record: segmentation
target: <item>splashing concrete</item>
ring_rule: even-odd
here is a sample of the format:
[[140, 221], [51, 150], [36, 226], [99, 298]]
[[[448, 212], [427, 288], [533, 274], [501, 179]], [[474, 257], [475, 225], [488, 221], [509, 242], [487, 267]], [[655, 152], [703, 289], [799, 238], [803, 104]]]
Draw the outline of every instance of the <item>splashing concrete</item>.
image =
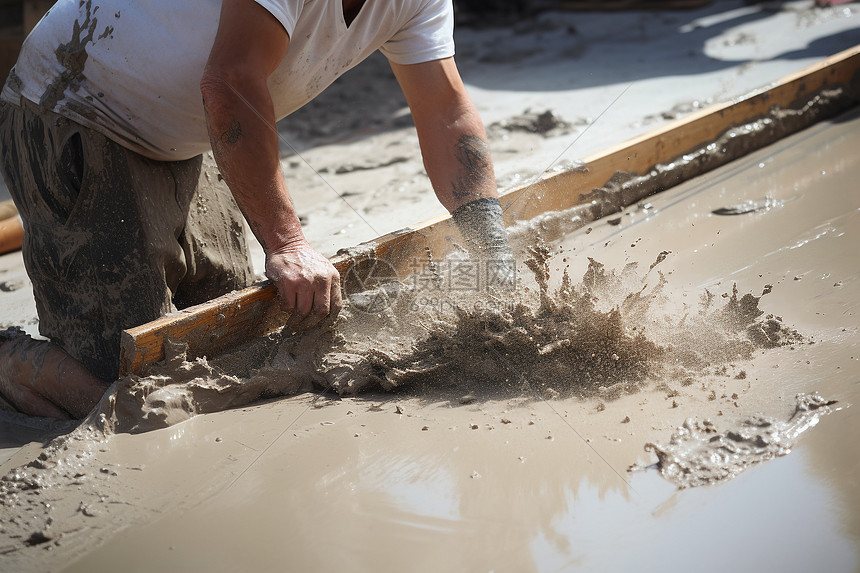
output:
[[760, 414], [741, 419], [722, 430], [711, 419], [699, 420], [689, 419], [675, 431], [667, 445], [647, 443], [644, 450], [654, 453], [658, 459], [656, 466], [662, 476], [680, 489], [699, 486], [716, 485], [736, 477], [742, 472], [757, 465], [790, 453], [800, 435], [818, 424], [820, 418], [840, 409], [834, 401], [827, 401], [816, 393], [806, 394], [798, 394], [795, 410], [787, 422]]
[[[167, 427], [196, 415], [242, 406], [264, 398], [294, 394], [314, 388], [350, 395], [373, 390], [416, 392], [457, 389], [496, 397], [535, 396], [552, 398], [597, 397], [610, 400], [658, 383], [680, 386], [709, 371], [724, 369], [733, 361], [750, 359], [755, 350], [803, 343], [803, 336], [759, 308], [760, 296], [740, 295], [736, 285], [719, 300], [706, 290], [697, 310], [678, 316], [667, 315], [665, 305], [671, 299], [666, 280], [655, 268], [672, 255], [662, 252], [641, 277], [634, 263], [617, 272], [592, 259], [580, 282], [573, 284], [565, 270], [556, 289], [549, 289], [551, 249], [539, 239], [530, 249], [524, 265], [531, 269], [538, 292], [526, 290], [505, 304], [493, 293], [429, 290], [401, 285], [395, 304], [378, 317], [348, 310], [335, 325], [303, 335], [277, 333], [214, 359], [202, 357], [187, 361], [182, 344], [171, 345], [168, 359], [143, 376], [131, 375], [118, 380], [89, 420], [107, 432], [138, 432]], [[447, 305], [417, 304], [431, 295], [438, 297], [447, 294]]]

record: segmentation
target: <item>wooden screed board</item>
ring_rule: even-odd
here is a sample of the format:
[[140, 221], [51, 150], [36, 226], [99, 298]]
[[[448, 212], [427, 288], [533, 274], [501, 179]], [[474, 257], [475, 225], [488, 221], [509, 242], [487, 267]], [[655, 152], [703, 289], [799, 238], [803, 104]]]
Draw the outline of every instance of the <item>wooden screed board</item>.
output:
[[[860, 46], [855, 46], [738, 100], [712, 106], [616, 146], [584, 158], [584, 167], [551, 175], [533, 184], [512, 191], [501, 197], [507, 223], [528, 219], [545, 212], [566, 209], [590, 202], [593, 190], [601, 189], [618, 171], [633, 176], [645, 175], [688, 154], [705, 148], [730, 130], [767, 121], [764, 137], [756, 137], [754, 146], [744, 144], [711, 156], [696, 167], [655, 181], [650, 187], [646, 184], [625, 199], [628, 204], [711, 169], [860, 103]], [[275, 288], [266, 282], [166, 316], [122, 333], [120, 375], [143, 372], [148, 365], [163, 360], [165, 341], [172, 340], [188, 344], [188, 357], [217, 355], [239, 344], [273, 331], [282, 326], [287, 318], [278, 308]], [[383, 259], [393, 266], [402, 278], [408, 275], [407, 262], [414, 259], [426, 259], [428, 250], [436, 260], [450, 252], [459, 235], [449, 216], [444, 215], [384, 236], [335, 257], [331, 260], [342, 275], [363, 258]], [[614, 205], [619, 211], [624, 205]]]

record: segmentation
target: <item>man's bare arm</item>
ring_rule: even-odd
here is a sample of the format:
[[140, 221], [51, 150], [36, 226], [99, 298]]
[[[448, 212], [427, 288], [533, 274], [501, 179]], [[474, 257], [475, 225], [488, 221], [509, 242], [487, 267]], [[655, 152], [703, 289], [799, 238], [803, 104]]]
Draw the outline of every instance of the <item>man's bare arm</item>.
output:
[[490, 154], [482, 121], [461, 80], [453, 58], [418, 64], [408, 65], [390, 64], [407, 100], [417, 129], [425, 167], [440, 202], [452, 213], [459, 207], [476, 199], [498, 197]]
[[201, 87], [213, 151], [220, 170], [266, 254], [266, 275], [277, 286], [283, 310], [292, 313], [289, 325], [297, 329], [312, 327], [331, 312], [336, 314], [340, 306], [339, 274], [330, 262], [307, 243], [280, 169], [278, 140], [273, 105], [267, 82], [269, 75], [276, 69], [289, 47], [289, 36], [279, 22], [266, 10], [251, 0], [224, 0], [218, 32], [201, 81]]
[[409, 104], [417, 130], [425, 167], [435, 192], [441, 203], [448, 209], [470, 247], [481, 257], [513, 262], [513, 257], [506, 237], [490, 153], [483, 124], [476, 109], [463, 84], [453, 59], [449, 58], [420, 64], [408, 65], [390, 64]]

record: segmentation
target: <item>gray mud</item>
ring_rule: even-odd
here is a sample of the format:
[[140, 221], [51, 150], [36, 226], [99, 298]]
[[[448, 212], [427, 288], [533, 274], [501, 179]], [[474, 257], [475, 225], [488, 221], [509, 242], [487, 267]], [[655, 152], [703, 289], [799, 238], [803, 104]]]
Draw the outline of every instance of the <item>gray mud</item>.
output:
[[129, 375], [118, 379], [89, 418], [88, 423], [107, 433], [137, 433], [171, 426], [199, 414], [215, 412], [242, 406], [271, 397], [292, 395], [312, 390], [314, 381], [319, 382], [321, 362], [326, 351], [333, 347], [338, 337], [330, 327], [304, 336], [290, 336], [277, 333], [239, 348], [223, 356], [210, 360], [205, 357], [186, 359], [186, 346], [179, 344], [168, 345], [168, 358], [151, 369], [146, 376]]
[[662, 476], [680, 489], [708, 485], [715, 485], [734, 478], [744, 471], [754, 466], [789, 453], [802, 433], [818, 424], [820, 417], [838, 410], [835, 401], [827, 401], [817, 394], [798, 394], [795, 410], [787, 422], [760, 414], [741, 419], [730, 425], [722, 424], [723, 429], [709, 419], [701, 420], [688, 419], [672, 436], [667, 446], [648, 442], [644, 449], [655, 453], [658, 459], [656, 466]]
[[[665, 278], [653, 268], [669, 254], [664, 252], [643, 276], [636, 275], [635, 266], [608, 272], [594, 260], [578, 286], [564, 273], [556, 290], [549, 290], [549, 251], [542, 241], [552, 244], [591, 221], [614, 213], [697, 172], [707, 171], [837, 111], [860, 94], [857, 79], [850, 86], [820, 93], [785, 109], [774, 108], [756, 121], [730, 129], [713, 142], [639, 176], [618, 171], [607, 184], [582, 196], [582, 205], [514, 225], [510, 233], [513, 246], [534, 276], [537, 293], [445, 292], [400, 288], [393, 304], [375, 315], [346, 311], [333, 332], [326, 330], [302, 337], [279, 335], [241, 348], [216, 360], [185, 361], [180, 348], [171, 360], [155, 367], [144, 378], [134, 375], [118, 380], [115, 394], [104, 399], [93, 420], [108, 431], [142, 431], [169, 426], [194, 415], [241, 406], [266, 397], [294, 394], [311, 386], [348, 395], [371, 389], [390, 390], [407, 386], [482, 387], [504, 395], [527, 390], [545, 396], [604, 396], [608, 398], [635, 391], [651, 381], [681, 381], [685, 383], [709, 370], [726, 369], [732, 361], [750, 358], [754, 349], [802, 342], [802, 336], [783, 325], [779, 317], [760, 312], [756, 295], [722, 292], [725, 306], [713, 305], [717, 297], [705, 290], [698, 309], [684, 308], [681, 314], [666, 314]], [[540, 132], [558, 127], [557, 118], [535, 113], [524, 120], [529, 131]], [[761, 285], [763, 295], [773, 286]]]
[[736, 361], [750, 359], [757, 350], [804, 343], [804, 336], [758, 308], [761, 296], [740, 295], [737, 286], [718, 297], [705, 289], [696, 307], [670, 311], [671, 289], [658, 267], [672, 254], [663, 251], [645, 272], [632, 263], [617, 272], [592, 259], [580, 281], [574, 283], [565, 270], [554, 278], [550, 271], [551, 249], [538, 238], [524, 258], [532, 276], [521, 277], [518, 293], [463, 292], [430, 287], [417, 288], [408, 280], [398, 285], [396, 300], [377, 314], [368, 314], [348, 305], [336, 325], [302, 335], [277, 333], [212, 360], [201, 357], [187, 361], [182, 345], [171, 345], [168, 360], [152, 368], [145, 376], [131, 375], [120, 379], [91, 416], [90, 423], [109, 433], [146, 431], [170, 426], [196, 415], [247, 405], [257, 400], [315, 390], [351, 395], [369, 391], [395, 391], [438, 397], [440, 392], [475, 393], [484, 398], [526, 397], [535, 398], [597, 397], [608, 401], [656, 384], [677, 389], [709, 374], [725, 375]]
[[[575, 285], [564, 271], [557, 289], [550, 289], [549, 247], [539, 241], [524, 264], [534, 273], [539, 292], [533, 297], [521, 296], [506, 300], [490, 297], [482, 301], [462, 299], [447, 312], [428, 313], [418, 319], [423, 334], [405, 342], [401, 339], [405, 315], [391, 327], [378, 328], [369, 337], [367, 320], [355, 333], [364, 332], [367, 342], [347, 336], [344, 347], [324, 359], [326, 383], [343, 395], [369, 389], [426, 388], [452, 387], [488, 391], [495, 397], [537, 392], [543, 397], [600, 397], [610, 399], [636, 391], [649, 383], [670, 381], [689, 385], [691, 378], [724, 368], [733, 361], [750, 358], [755, 350], [803, 342], [803, 336], [758, 308], [760, 297], [749, 294], [739, 296], [737, 287], [719, 299], [705, 290], [698, 308], [675, 317], [663, 313], [669, 298], [665, 276], [654, 270], [670, 253], [662, 253], [643, 276], [634, 263], [619, 271], [609, 270], [592, 258], [582, 279]], [[393, 314], [415, 305], [419, 293], [400, 298]]]
[[[517, 131], [549, 137], [563, 135], [571, 132], [574, 127], [571, 123], [554, 114], [552, 110], [547, 110], [539, 112], [527, 108], [522, 114], [491, 124], [487, 128], [489, 135], [499, 137], [502, 132], [513, 132]], [[575, 122], [579, 126], [586, 125], [587, 121], [580, 119]]]
[[[780, 464], [760, 464], [784, 452], [832, 404], [800, 412], [788, 423], [794, 395], [804, 391], [850, 403], [857, 399], [857, 267], [849, 254], [857, 252], [856, 119], [813, 129], [778, 148], [742, 160], [744, 178], [723, 180], [720, 175], [653, 198], [654, 210], [627, 210], [617, 226], [606, 220], [553, 241], [539, 224], [523, 231], [518, 295], [445, 289], [403, 284], [389, 306], [369, 314], [352, 304], [334, 329], [297, 338], [281, 333], [218, 358], [186, 360], [180, 347], [146, 376], [124, 378], [92, 419], [47, 446], [29, 444], [7, 461], [0, 479], [1, 553], [14, 570], [106, 570], [120, 562], [145, 570], [173, 570], [189, 562], [213, 570], [276, 570], [288, 561], [303, 570], [342, 570], [366, 554], [366, 570], [410, 570], [419, 555], [427, 570], [499, 569], [499, 538], [512, 543], [501, 558], [517, 572], [559, 568], [586, 558], [594, 570], [629, 570], [657, 554], [671, 554], [702, 539], [694, 554], [725, 559], [710, 568], [727, 571], [740, 559], [761, 558], [756, 569], [792, 569], [772, 566], [774, 557], [819, 563], [823, 553], [834, 571], [855, 569], [857, 540], [857, 465], [850, 453], [858, 423], [850, 413], [829, 417]], [[623, 468], [660, 460], [658, 449], [671, 455], [662, 466], [695, 482], [726, 484], [680, 494], [654, 471], [622, 478]], [[683, 455], [664, 445], [645, 453], [642, 444], [662, 444], [688, 418], [713, 421], [692, 423]], [[311, 382], [318, 391], [334, 384], [345, 397], [325, 401], [306, 395], [260, 404], [259, 398], [301, 392]], [[735, 216], [714, 215], [714, 210], [772, 196], [780, 205]], [[235, 551], [236, 523], [244, 526], [243, 551]], [[617, 522], [631, 526], [620, 553]], [[731, 483], [724, 481], [755, 464], [762, 466]], [[785, 507], [804, 518], [786, 521]]]

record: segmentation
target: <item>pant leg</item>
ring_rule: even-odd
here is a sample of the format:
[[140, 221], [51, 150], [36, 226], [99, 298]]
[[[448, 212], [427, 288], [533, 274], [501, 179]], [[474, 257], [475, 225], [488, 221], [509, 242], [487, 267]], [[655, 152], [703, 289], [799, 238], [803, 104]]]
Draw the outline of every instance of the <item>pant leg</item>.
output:
[[41, 114], [27, 101], [21, 107], [0, 104], [0, 167], [26, 227], [22, 255], [32, 283], [40, 320], [40, 333], [59, 345], [101, 379], [112, 380], [118, 373], [120, 331], [149, 322], [175, 309], [173, 297], [185, 280], [189, 300], [210, 298], [219, 284], [227, 290], [246, 285], [251, 273], [250, 260], [228, 280], [218, 276], [227, 265], [222, 260], [210, 265], [205, 246], [217, 244], [216, 255], [226, 246], [239, 245], [231, 233], [196, 224], [211, 210], [192, 207], [198, 203], [206, 204], [212, 192], [198, 184], [206, 177], [202, 157], [182, 162], [153, 161], [120, 146], [99, 133], [52, 113]]
[[187, 266], [186, 273], [174, 295], [174, 303], [178, 309], [207, 301], [231, 291], [243, 288], [251, 284], [255, 278], [242, 215], [211, 154], [207, 153], [200, 157], [201, 165], [198, 179], [188, 186], [193, 192], [190, 196], [184, 230], [180, 238]]

